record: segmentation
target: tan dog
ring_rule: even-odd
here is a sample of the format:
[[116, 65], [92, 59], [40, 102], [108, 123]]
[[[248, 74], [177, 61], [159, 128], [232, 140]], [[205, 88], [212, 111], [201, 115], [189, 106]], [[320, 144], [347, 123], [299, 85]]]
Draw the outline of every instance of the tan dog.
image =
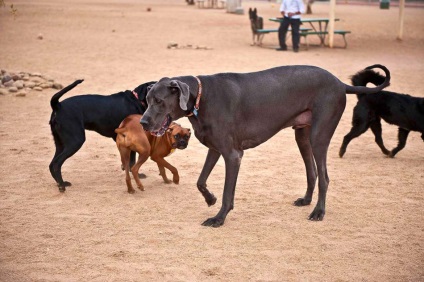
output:
[[137, 162], [131, 167], [131, 171], [139, 189], [145, 191], [138, 175], [138, 172], [142, 164], [146, 161], [149, 156], [157, 163], [160, 173], [165, 183], [172, 182], [166, 177], [165, 168], [169, 169], [173, 175], [173, 183], [179, 184], [179, 175], [177, 169], [166, 161], [164, 158], [170, 155], [176, 149], [186, 149], [191, 135], [190, 129], [184, 128], [175, 123], [171, 123], [164, 135], [160, 137], [154, 136], [144, 131], [140, 123], [141, 115], [134, 114], [127, 117], [122, 121], [119, 127], [115, 131], [117, 134], [116, 143], [121, 156], [122, 165], [126, 173], [126, 182], [128, 189], [128, 193], [134, 193], [135, 191], [132, 186], [129, 171], [130, 155], [131, 151], [136, 151], [139, 155]]

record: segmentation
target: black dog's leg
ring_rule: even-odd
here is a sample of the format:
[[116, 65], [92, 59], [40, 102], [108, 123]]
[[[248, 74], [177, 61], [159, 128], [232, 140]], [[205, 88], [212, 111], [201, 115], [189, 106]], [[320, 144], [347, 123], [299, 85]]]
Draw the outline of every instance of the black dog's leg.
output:
[[[54, 174], [54, 177], [58, 185], [60, 193], [61, 192], [65, 192], [65, 187], [67, 186], [71, 186], [71, 183], [63, 181], [61, 170], [62, 165], [65, 161], [79, 150], [85, 141], [84, 135], [82, 141], [78, 138], [74, 138], [72, 139], [72, 143], [68, 141], [68, 144], [65, 144], [63, 151], [57, 156], [52, 160], [51, 167], [52, 174]], [[78, 136], [77, 133], [76, 136]]]
[[369, 118], [369, 114], [370, 116], [369, 110], [361, 106], [357, 105], [354, 109], [351, 131], [346, 135], [345, 135], [339, 152], [339, 156], [342, 157], [345, 153], [348, 145], [351, 141], [353, 139], [359, 136], [365, 132], [368, 131], [366, 130], [370, 127]]
[[57, 183], [58, 183], [58, 179], [56, 178], [56, 174], [53, 167], [54, 167], [54, 162], [57, 157], [62, 153], [64, 148], [61, 141], [55, 133], [53, 131], [53, 135], [55, 143], [55, 153], [53, 158], [49, 166], [49, 169], [52, 176], [56, 182]]
[[397, 153], [405, 147], [407, 139], [408, 136], [410, 131], [402, 128], [399, 128], [398, 135], [398, 146], [392, 150], [389, 154], [389, 157], [393, 158]]
[[312, 197], [316, 182], [317, 176], [317, 172], [310, 142], [310, 127], [304, 127], [306, 128], [295, 129], [295, 135], [296, 141], [303, 159], [305, 165], [307, 178], [307, 190], [304, 198], [297, 199], [294, 203], [295, 206], [303, 206], [308, 205], [312, 202]]
[[216, 164], [221, 154], [215, 150], [209, 149], [208, 152], [204, 166], [198, 180], [197, 185], [198, 189], [201, 193], [205, 199], [205, 200], [209, 207], [215, 204], [217, 199], [216, 198], [207, 188], [206, 182], [212, 170]]
[[225, 166], [226, 170], [224, 190], [222, 204], [221, 208], [217, 215], [204, 221], [202, 225], [206, 226], [217, 227], [223, 225], [226, 217], [230, 210], [234, 209], [234, 200], [235, 188], [239, 171], [240, 166], [243, 154], [243, 151], [233, 149], [230, 153], [223, 155], [225, 162]]
[[390, 151], [386, 149], [383, 142], [382, 135], [381, 119], [379, 118], [377, 119], [371, 123], [370, 127], [375, 136], [375, 141], [378, 145], [383, 153], [383, 154], [388, 155], [389, 155]]

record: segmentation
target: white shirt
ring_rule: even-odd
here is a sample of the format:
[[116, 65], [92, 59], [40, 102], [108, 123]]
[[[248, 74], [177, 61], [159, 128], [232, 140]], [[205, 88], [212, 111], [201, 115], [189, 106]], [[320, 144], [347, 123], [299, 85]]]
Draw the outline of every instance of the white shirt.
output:
[[[302, 15], [305, 11], [305, 7], [304, 4], [302, 0], [283, 0], [280, 7], [280, 12], [285, 12], [285, 16], [288, 17], [288, 13], [290, 12], [293, 13], [300, 12]], [[290, 18], [296, 19], [300, 19], [301, 17], [301, 15], [294, 15]]]

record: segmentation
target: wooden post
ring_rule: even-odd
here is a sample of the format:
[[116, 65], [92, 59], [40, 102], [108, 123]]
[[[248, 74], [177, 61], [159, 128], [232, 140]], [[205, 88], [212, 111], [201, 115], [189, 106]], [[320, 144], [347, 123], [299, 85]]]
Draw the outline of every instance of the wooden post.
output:
[[399, 22], [398, 33], [397, 40], [402, 40], [403, 38], [403, 30], [404, 16], [404, 12], [405, 0], [399, 0]]
[[330, 48], [333, 48], [334, 38], [334, 34], [335, 26], [334, 28], [335, 22], [335, 14], [336, 0], [330, 0], [330, 10], [329, 14], [328, 33], [328, 44]]

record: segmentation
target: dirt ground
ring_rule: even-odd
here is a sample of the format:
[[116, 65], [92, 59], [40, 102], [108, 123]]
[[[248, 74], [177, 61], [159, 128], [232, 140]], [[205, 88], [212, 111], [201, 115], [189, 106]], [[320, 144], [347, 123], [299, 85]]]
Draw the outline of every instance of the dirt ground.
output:
[[[393, 159], [385, 157], [374, 142], [373, 134], [369, 131], [351, 143], [344, 158], [338, 158], [338, 151], [344, 135], [349, 131], [356, 95], [348, 95], [348, 104], [329, 148], [328, 164], [330, 180], [326, 216], [323, 222], [311, 222], [306, 219], [316, 203], [316, 192], [311, 206], [299, 208], [292, 205], [293, 201], [304, 194], [306, 187], [304, 167], [291, 129], [285, 129], [259, 147], [245, 152], [236, 190], [235, 207], [221, 228], [208, 228], [199, 225], [207, 218], [215, 215], [220, 207], [224, 178], [224, 164], [221, 158], [209, 179], [208, 187], [218, 198], [217, 204], [209, 209], [195, 186], [208, 150], [193, 137], [187, 149], [173, 154], [167, 159], [178, 168], [181, 178], [180, 185], [162, 183], [155, 164], [149, 160], [140, 170], [148, 176], [143, 181], [146, 191], [127, 194], [118, 152], [113, 141], [88, 131], [87, 140], [82, 149], [62, 166], [64, 178], [73, 184], [64, 194], [60, 194], [47, 168], [55, 151], [48, 123], [51, 111], [49, 100], [56, 90], [50, 89], [41, 92], [33, 91], [21, 98], [9, 93], [0, 97], [0, 281], [424, 281], [424, 239], [424, 145], [418, 133], [411, 132], [406, 148]], [[313, 47], [306, 51], [303, 45], [300, 52], [276, 52], [270, 48], [277, 45], [277, 34], [265, 35], [265, 48], [252, 47], [248, 15], [232, 15], [221, 9], [199, 9], [195, 6], [187, 6], [183, 0], [72, 0], [5, 0], [19, 10], [15, 20], [6, 8], [0, 8], [0, 68], [10, 71], [40, 72], [66, 85], [81, 77], [86, 81], [64, 97], [89, 93], [112, 94], [166, 76], [210, 74], [221, 72], [251, 72], [282, 65], [309, 64], [327, 69], [347, 84], [351, 75], [367, 66], [377, 63], [386, 65], [393, 75], [389, 90], [424, 97], [423, 73], [424, 69], [424, 9], [405, 8], [404, 41], [396, 41], [399, 8], [381, 10], [376, 6], [338, 5], [336, 29], [351, 30], [348, 49]], [[257, 7], [267, 29], [278, 26], [267, 18], [278, 16], [278, 6], [269, 2], [243, 1], [243, 8]], [[397, 144], [397, 127], [383, 124], [383, 138], [389, 149]], [[207, 46], [213, 50], [166, 49], [169, 42]], [[312, 17], [328, 17], [329, 3], [316, 1]], [[184, 118], [178, 122], [190, 128], [189, 121]], [[340, 38], [336, 38], [336, 46], [342, 45]]]

